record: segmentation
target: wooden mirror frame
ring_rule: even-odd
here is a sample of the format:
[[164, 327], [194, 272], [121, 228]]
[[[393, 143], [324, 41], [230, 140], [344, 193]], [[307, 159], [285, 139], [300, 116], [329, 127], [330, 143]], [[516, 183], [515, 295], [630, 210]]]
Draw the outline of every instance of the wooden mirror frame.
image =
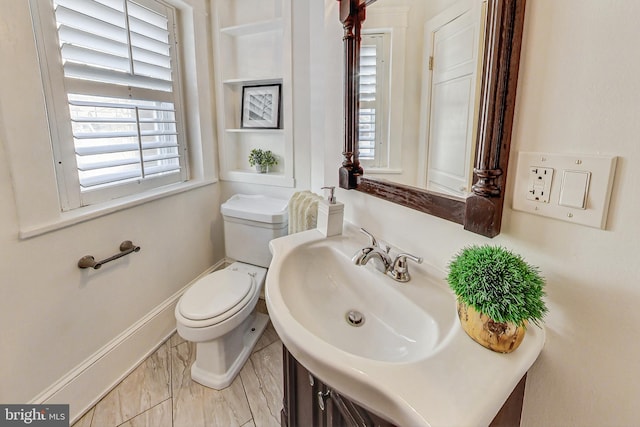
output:
[[481, 82], [481, 96], [474, 173], [474, 181], [471, 194], [463, 200], [405, 185], [365, 178], [358, 157], [359, 54], [361, 25], [366, 16], [366, 6], [377, 0], [338, 0], [340, 4], [340, 19], [344, 28], [345, 67], [344, 92], [345, 134], [342, 165], [339, 170], [339, 187], [347, 189], [353, 189], [463, 225], [464, 229], [489, 237], [497, 236], [500, 231], [510, 147], [526, 0], [487, 0], [487, 20]]

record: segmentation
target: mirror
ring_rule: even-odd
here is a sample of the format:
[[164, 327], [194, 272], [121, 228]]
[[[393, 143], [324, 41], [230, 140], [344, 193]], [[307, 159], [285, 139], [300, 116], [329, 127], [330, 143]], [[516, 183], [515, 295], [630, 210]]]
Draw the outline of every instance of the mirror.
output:
[[[463, 225], [465, 229], [490, 237], [499, 234], [504, 196], [504, 185], [506, 180], [524, 13], [525, 0], [488, 0], [486, 6], [486, 24], [484, 32], [484, 47], [477, 76], [480, 97], [476, 104], [476, 113], [471, 116], [474, 123], [472, 133], [476, 140], [475, 149], [468, 157], [473, 160], [472, 188], [466, 197], [458, 197], [417, 187], [415, 181], [410, 185], [395, 183], [389, 180], [369, 177], [363, 171], [358, 150], [360, 103], [367, 108], [367, 99], [360, 100], [360, 65], [365, 66], [369, 58], [359, 56], [361, 37], [365, 35], [365, 46], [369, 42], [367, 29], [362, 27], [369, 8], [376, 0], [340, 0], [340, 18], [344, 26], [345, 64], [345, 136], [343, 154], [344, 158], [339, 174], [341, 187], [365, 192]], [[360, 147], [363, 154], [363, 163], [367, 163], [372, 156]], [[375, 6], [371, 6], [372, 20], [376, 19], [374, 11]], [[387, 0], [378, 0], [377, 6], [383, 6]], [[399, 126], [391, 120], [391, 128]], [[420, 123], [424, 125], [424, 117], [420, 116]]]
[[463, 198], [470, 193], [480, 93], [478, 76], [481, 72], [481, 56], [484, 38], [483, 11], [484, 0], [448, 0], [449, 5], [442, 11], [442, 2], [418, 0], [379, 0], [367, 8], [361, 36], [360, 61], [359, 160], [369, 178], [378, 178]]

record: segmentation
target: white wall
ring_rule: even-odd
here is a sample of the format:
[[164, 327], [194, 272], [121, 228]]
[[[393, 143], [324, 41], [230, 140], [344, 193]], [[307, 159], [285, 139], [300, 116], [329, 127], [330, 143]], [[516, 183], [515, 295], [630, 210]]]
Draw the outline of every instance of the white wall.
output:
[[[39, 159], [26, 157], [25, 161], [10, 162], [11, 154], [24, 149], [45, 153], [48, 142], [44, 107], [27, 1], [4, 2], [0, 20], [0, 51], [3, 57], [17, 61], [18, 65], [11, 67], [6, 60], [0, 72], [0, 321], [0, 402], [27, 403], [84, 361], [179, 290], [195, 277], [224, 256], [221, 217], [219, 213], [220, 185], [210, 184], [185, 192], [139, 205], [28, 239], [19, 239], [20, 218], [38, 216], [24, 211], [18, 212], [14, 182], [10, 173], [21, 170], [42, 173], [37, 169]], [[121, 241], [128, 239], [141, 246], [141, 251], [104, 266], [99, 270], [80, 270], [76, 265], [82, 255], [93, 255], [99, 259], [115, 254]], [[203, 125], [198, 133], [206, 159], [196, 169], [210, 169], [214, 162], [215, 142], [212, 138], [213, 128], [210, 123]], [[23, 207], [32, 211], [45, 210], [56, 196], [54, 191], [47, 200], [22, 196]], [[191, 4], [198, 4], [195, 21], [206, 22], [204, 3], [191, 0]], [[204, 86], [200, 95], [201, 107], [210, 108], [209, 86]], [[207, 30], [204, 26], [196, 30], [206, 38]], [[44, 189], [52, 183], [48, 180], [40, 183]], [[71, 408], [72, 414], [84, 408]], [[130, 356], [134, 361], [142, 354]]]
[[[640, 303], [640, 264], [638, 257], [640, 197], [637, 188], [640, 170], [631, 165], [640, 165], [640, 128], [638, 95], [640, 91], [640, 58], [636, 54], [640, 31], [637, 20], [640, 15], [640, 2], [628, 1], [604, 2], [600, 0], [529, 0], [527, 4], [523, 53], [520, 73], [511, 163], [519, 150], [615, 154], [620, 155], [606, 232], [511, 210], [513, 182], [509, 180], [501, 235], [492, 240], [466, 232], [458, 225], [355, 192], [339, 191], [337, 195], [346, 205], [347, 219], [366, 227], [376, 235], [409, 252], [421, 255], [440, 268], [445, 268], [452, 255], [462, 247], [474, 243], [490, 243], [503, 245], [520, 253], [531, 263], [540, 266], [547, 280], [549, 314], [546, 320], [547, 340], [544, 350], [528, 375], [522, 426], [630, 426], [638, 424], [637, 399], [640, 394], [638, 375], [640, 344], [635, 326], [640, 322], [640, 313], [635, 309]], [[338, 111], [338, 105], [328, 105], [327, 112]]]
[[[636, 259], [640, 224], [636, 219], [640, 201], [636, 187], [640, 173], [630, 166], [640, 163], [638, 104], [640, 61], [636, 54], [640, 30], [635, 21], [640, 14], [640, 3], [630, 1], [604, 2], [600, 0], [528, 0], [512, 159], [518, 151], [599, 152], [620, 155], [607, 231], [601, 231], [510, 210], [512, 184], [509, 180], [501, 235], [492, 240], [463, 231], [461, 226], [355, 192], [338, 191], [338, 198], [346, 204], [346, 217], [402, 249], [424, 256], [433, 264], [444, 269], [452, 254], [467, 244], [487, 242], [502, 244], [524, 255], [529, 262], [540, 266], [546, 277], [550, 313], [546, 321], [547, 345], [528, 376], [523, 426], [568, 426], [636, 425], [638, 420], [633, 406], [640, 393], [637, 371], [640, 349], [633, 326], [640, 322], [638, 281], [640, 266]], [[5, 146], [0, 146], [0, 312], [3, 326], [0, 330], [0, 402], [26, 402], [70, 370], [222, 256], [222, 230], [218, 207], [221, 199], [234, 191], [271, 192], [285, 197], [293, 190], [271, 189], [261, 186], [225, 185], [224, 196], [216, 184], [166, 198], [26, 240], [18, 239], [18, 220]], [[341, 35], [336, 0], [325, 0], [325, 16], [319, 16], [313, 5], [308, 8], [309, 20], [318, 31], [310, 41], [310, 61], [325, 70], [325, 81], [308, 87], [310, 100], [324, 102], [324, 114], [312, 103], [308, 142], [300, 141], [303, 151], [295, 154], [310, 157], [310, 169], [300, 183], [310, 182], [316, 192], [321, 184], [335, 184], [342, 143]], [[109, 255], [123, 239], [132, 239], [143, 247], [141, 252], [95, 272], [83, 272], [74, 267], [79, 257], [86, 254]], [[46, 126], [24, 120], [6, 123], [7, 111], [0, 111], [0, 139], [4, 145], [8, 126]], [[3, 8], [0, 31], [2, 35], [17, 17]], [[0, 42], [29, 46], [30, 40], [3, 37]], [[21, 8], [20, 2], [12, 2], [12, 8]]]

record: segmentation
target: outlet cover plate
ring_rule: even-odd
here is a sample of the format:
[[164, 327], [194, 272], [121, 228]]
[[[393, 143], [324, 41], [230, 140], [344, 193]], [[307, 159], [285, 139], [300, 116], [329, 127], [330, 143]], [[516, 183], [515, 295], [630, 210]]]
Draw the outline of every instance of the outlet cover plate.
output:
[[[617, 160], [617, 156], [585, 154], [566, 154], [531, 152], [519, 152], [513, 198], [513, 209], [569, 222], [597, 228], [605, 229], [609, 204]], [[560, 205], [560, 197], [564, 180], [558, 178], [550, 180], [550, 190], [544, 195], [549, 197], [548, 201], [531, 199], [531, 179], [534, 169], [543, 170], [552, 168], [555, 173], [556, 177], [562, 177], [565, 171], [591, 173], [586, 196], [584, 209], [570, 207]]]

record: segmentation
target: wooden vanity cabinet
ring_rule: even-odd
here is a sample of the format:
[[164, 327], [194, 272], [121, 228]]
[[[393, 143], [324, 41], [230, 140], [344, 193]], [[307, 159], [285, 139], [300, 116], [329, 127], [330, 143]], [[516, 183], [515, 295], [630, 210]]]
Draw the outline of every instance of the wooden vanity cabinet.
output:
[[368, 411], [346, 398], [318, 379], [299, 363], [283, 345], [284, 383], [284, 391], [283, 408], [281, 412], [281, 426], [286, 427], [367, 427], [371, 426], [382, 427], [391, 427], [393, 424]]
[[[284, 391], [283, 408], [281, 412], [281, 427], [390, 427], [394, 424], [364, 409], [319, 380], [296, 360], [283, 345], [283, 357]], [[490, 427], [511, 427], [520, 425], [520, 421], [526, 374], [516, 387], [490, 425]]]

